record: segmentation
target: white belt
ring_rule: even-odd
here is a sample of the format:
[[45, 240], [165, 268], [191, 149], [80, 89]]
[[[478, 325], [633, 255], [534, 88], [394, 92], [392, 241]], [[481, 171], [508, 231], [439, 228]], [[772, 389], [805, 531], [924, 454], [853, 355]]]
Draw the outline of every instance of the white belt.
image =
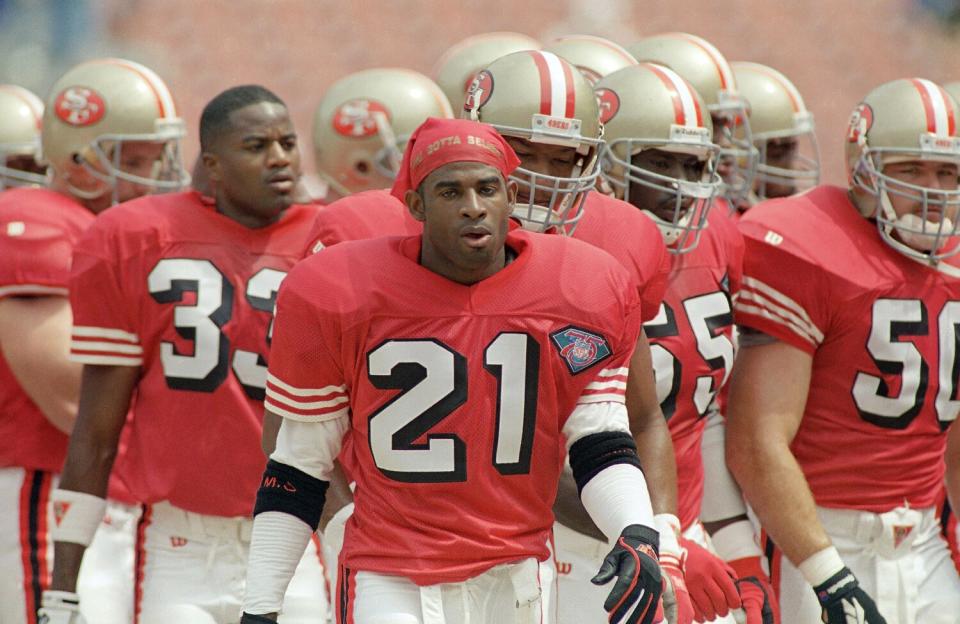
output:
[[173, 536], [204, 542], [210, 539], [221, 540], [236, 540], [246, 543], [250, 543], [253, 523], [252, 519], [244, 516], [232, 517], [224, 517], [201, 514], [184, 510], [164, 501], [152, 505], [152, 524]]

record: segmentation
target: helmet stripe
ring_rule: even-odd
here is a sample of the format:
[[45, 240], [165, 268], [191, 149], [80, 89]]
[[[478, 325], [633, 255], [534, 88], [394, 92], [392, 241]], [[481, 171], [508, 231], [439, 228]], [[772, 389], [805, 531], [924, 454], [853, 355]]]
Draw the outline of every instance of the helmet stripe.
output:
[[948, 93], [938, 84], [937, 86], [943, 99], [947, 111], [948, 123], [948, 132], [950, 136], [954, 136], [956, 133], [956, 112], [954, 104], [954, 101]]
[[762, 65], [751, 63], [744, 63], [743, 68], [749, 71], [753, 71], [768, 77], [782, 87], [784, 91], [788, 96], [796, 113], [806, 112], [806, 107], [802, 97], [796, 86], [780, 73]]
[[541, 52], [537, 51], [528, 51], [534, 60], [540, 76], [540, 114], [549, 115], [551, 112], [552, 90], [549, 70], [547, 66], [547, 62]]
[[564, 75], [564, 79], [566, 87], [565, 102], [565, 112], [564, 117], [569, 119], [574, 117], [575, 113], [575, 97], [574, 80], [571, 67], [569, 63], [561, 63]]
[[709, 56], [716, 68], [721, 84], [721, 88], [733, 91], [736, 91], [736, 83], [733, 72], [725, 58], [716, 47], [707, 41], [697, 36], [686, 33], [671, 33], [671, 35], [684, 39], [700, 48]]
[[673, 102], [675, 114], [675, 121], [678, 125], [699, 127], [703, 125], [702, 111], [691, 86], [677, 74], [673, 71], [665, 67], [652, 64], [646, 64], [666, 87]]
[[556, 43], [560, 44], [568, 42], [574, 43], [579, 42], [586, 42], [607, 48], [619, 56], [632, 65], [637, 64], [637, 60], [623, 47], [615, 43], [604, 38], [590, 35], [570, 35], [557, 38]]
[[138, 63], [121, 59], [103, 59], [103, 63], [108, 63], [120, 66], [125, 68], [140, 76], [147, 84], [153, 92], [156, 98], [160, 117], [173, 119], [177, 117], [177, 113], [173, 98], [168, 88], [161, 78], [154, 72], [148, 68]]
[[556, 117], [564, 117], [568, 107], [567, 102], [571, 96], [572, 76], [570, 81], [566, 80], [569, 73], [565, 74], [562, 61], [556, 55], [549, 52], [538, 52], [544, 58], [548, 71], [548, 79], [551, 89], [550, 112], [546, 114]]
[[951, 124], [948, 117], [949, 101], [944, 98], [938, 86], [928, 80], [916, 78], [911, 80], [920, 95], [926, 115], [928, 132], [941, 136], [950, 135], [949, 131]]

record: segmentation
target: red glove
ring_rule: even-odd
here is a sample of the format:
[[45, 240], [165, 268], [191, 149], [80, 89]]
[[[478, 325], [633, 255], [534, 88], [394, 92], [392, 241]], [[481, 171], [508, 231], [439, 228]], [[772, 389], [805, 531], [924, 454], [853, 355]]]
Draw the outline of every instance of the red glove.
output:
[[780, 618], [778, 601], [769, 579], [767, 575], [762, 568], [759, 557], [747, 557], [728, 562], [729, 567], [735, 571], [743, 609], [746, 616], [746, 624], [780, 624]]
[[741, 608], [741, 599], [735, 583], [735, 572], [721, 559], [693, 541], [681, 537], [680, 543], [687, 551], [685, 574], [691, 599], [695, 610], [696, 619], [701, 622], [707, 622], [729, 614], [730, 609]]
[[672, 553], [661, 552], [659, 556], [660, 567], [667, 585], [664, 592], [664, 606], [665, 614], [671, 624], [692, 624], [694, 620], [694, 611], [684, 577], [682, 554], [680, 560]]

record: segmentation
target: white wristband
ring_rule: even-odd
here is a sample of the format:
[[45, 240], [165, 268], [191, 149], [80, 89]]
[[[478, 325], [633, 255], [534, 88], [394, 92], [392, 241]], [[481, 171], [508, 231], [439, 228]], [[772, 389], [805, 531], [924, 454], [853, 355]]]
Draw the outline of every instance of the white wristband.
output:
[[653, 518], [652, 508], [645, 479], [642, 471], [634, 465], [624, 464], [616, 464], [603, 469], [587, 482], [581, 490], [581, 502], [593, 521], [611, 543], [618, 539], [623, 529], [630, 525], [636, 524], [652, 526]]
[[663, 513], [655, 515], [653, 519], [654, 527], [659, 533], [659, 550], [660, 554], [671, 554], [679, 559], [682, 551], [679, 542], [679, 537], [681, 533], [681, 525], [678, 517], [672, 514]]
[[52, 493], [51, 502], [54, 518], [54, 523], [51, 533], [53, 540], [57, 542], [68, 542], [88, 546], [105, 516], [107, 503], [105, 499], [89, 494], [71, 490], [57, 489]]
[[797, 566], [799, 570], [805, 579], [810, 585], [815, 587], [825, 582], [832, 576], [841, 570], [845, 565], [835, 547], [830, 546], [814, 554], [806, 559]]
[[747, 520], [740, 520], [723, 527], [711, 535], [711, 540], [717, 554], [725, 561], [731, 561], [744, 558], [762, 556], [762, 552], [757, 542], [753, 525]]
[[296, 568], [302, 557], [313, 532], [309, 526], [298, 518], [283, 512], [271, 511], [261, 513], [255, 516], [248, 560], [244, 604], [244, 611], [252, 615], [259, 615], [279, 612], [288, 586]]

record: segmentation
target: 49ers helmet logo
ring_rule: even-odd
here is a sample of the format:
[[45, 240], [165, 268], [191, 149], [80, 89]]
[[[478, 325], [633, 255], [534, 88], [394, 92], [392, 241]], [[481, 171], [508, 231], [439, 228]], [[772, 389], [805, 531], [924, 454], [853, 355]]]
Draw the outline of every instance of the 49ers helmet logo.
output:
[[612, 90], [604, 88], [596, 89], [596, 95], [600, 112], [600, 119], [601, 123], [606, 124], [615, 117], [619, 110], [620, 103], [619, 96]]
[[102, 96], [92, 89], [80, 86], [73, 86], [65, 89], [59, 93], [54, 102], [55, 113], [58, 118], [71, 126], [82, 127], [93, 125], [103, 118], [106, 107]]
[[872, 126], [873, 120], [873, 114], [872, 109], [867, 103], [860, 103], [853, 112], [850, 118], [848, 125], [847, 140], [851, 143], [855, 143], [862, 145], [866, 143], [867, 134]]
[[332, 123], [334, 130], [341, 135], [353, 138], [363, 138], [371, 136], [378, 132], [379, 122], [390, 122], [390, 114], [386, 106], [374, 100], [368, 99], [355, 99], [347, 101], [340, 105], [333, 116]]
[[489, 99], [492, 93], [494, 85], [492, 76], [490, 72], [486, 70], [481, 70], [474, 78], [467, 91], [464, 103], [464, 111], [471, 111], [482, 107]]

